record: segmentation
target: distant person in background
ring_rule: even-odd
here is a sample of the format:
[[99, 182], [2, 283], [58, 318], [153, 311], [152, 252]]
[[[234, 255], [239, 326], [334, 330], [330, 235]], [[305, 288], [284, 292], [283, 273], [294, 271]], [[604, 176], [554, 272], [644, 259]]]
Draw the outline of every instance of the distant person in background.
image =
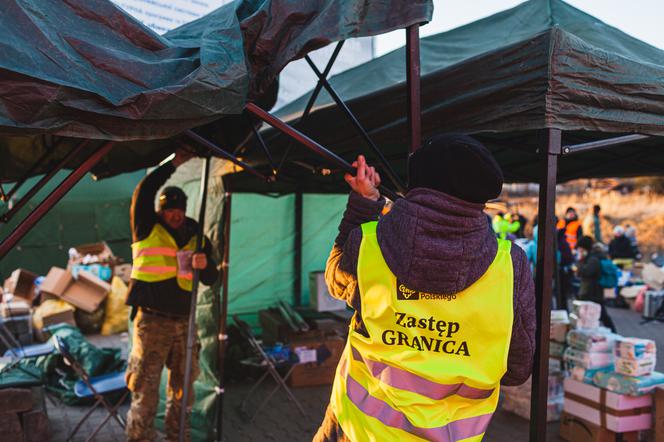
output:
[[625, 234], [625, 229], [621, 226], [616, 226], [614, 229], [614, 237], [609, 244], [609, 254], [612, 259], [635, 259], [635, 254], [630, 240]]
[[628, 224], [625, 230], [625, 236], [629, 239], [635, 259], [638, 260], [642, 259], [642, 255], [639, 248], [638, 243], [636, 229], [635, 227]]
[[598, 205], [594, 205], [591, 213], [588, 214], [584, 219], [582, 227], [585, 234], [593, 238], [595, 242], [603, 242], [601, 231], [601, 222], [600, 215], [601, 207]]
[[527, 225], [528, 221], [526, 217], [520, 213], [518, 209], [514, 217], [519, 223], [519, 228], [515, 234], [517, 238], [524, 238], [526, 237], [525, 232], [525, 228]]
[[512, 240], [516, 239], [516, 234], [520, 228], [520, 224], [516, 217], [510, 213], [505, 214], [499, 213], [494, 218], [492, 223], [494, 231], [499, 239], [507, 239]]
[[579, 221], [578, 215], [576, 211], [572, 206], [566, 209], [565, 218], [560, 220], [557, 225], [557, 229], [564, 231], [565, 240], [571, 250], [575, 249], [578, 241], [583, 235], [583, 229]]
[[578, 296], [580, 300], [591, 301], [600, 304], [602, 308], [600, 320], [604, 326], [608, 327], [612, 332], [616, 332], [615, 326], [604, 305], [604, 290], [600, 284], [601, 270], [601, 261], [608, 258], [605, 252], [602, 244], [593, 242], [592, 238], [588, 236], [584, 236], [579, 241], [577, 245], [578, 265], [577, 273], [580, 279], [580, 286]]

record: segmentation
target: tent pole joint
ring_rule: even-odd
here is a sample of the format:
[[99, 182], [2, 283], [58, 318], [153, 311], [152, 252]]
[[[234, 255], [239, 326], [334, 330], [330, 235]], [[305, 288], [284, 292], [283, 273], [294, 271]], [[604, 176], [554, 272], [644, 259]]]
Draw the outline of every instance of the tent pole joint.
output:
[[[262, 109], [253, 103], [247, 103], [245, 109], [269, 125], [280, 131], [327, 160], [338, 167], [343, 171], [354, 175], [357, 171], [352, 165], [336, 154], [299, 131], [268, 112]], [[382, 185], [379, 188], [381, 194], [393, 200], [393, 201], [399, 198], [396, 192]]]
[[400, 192], [404, 192], [406, 188], [405, 184], [394, 170], [379, 148], [371, 138], [366, 130], [344, 101], [329, 82], [325, 75], [319, 71], [309, 56], [307, 55], [305, 59], [320, 82], [334, 101], [337, 106], [349, 119], [371, 150], [376, 156], [384, 172]]

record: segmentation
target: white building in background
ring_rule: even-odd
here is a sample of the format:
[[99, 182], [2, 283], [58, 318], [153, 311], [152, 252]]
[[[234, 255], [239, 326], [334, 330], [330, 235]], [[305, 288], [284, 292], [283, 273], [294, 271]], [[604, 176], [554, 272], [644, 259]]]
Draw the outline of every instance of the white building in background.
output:
[[[233, 0], [112, 0], [112, 1], [156, 32], [162, 34], [208, 13]], [[279, 108], [304, 94], [315, 86], [316, 77], [304, 60], [298, 60], [289, 64], [281, 73], [278, 99], [275, 109]], [[374, 55], [374, 37], [347, 40], [331, 71], [331, 75], [335, 74], [370, 60]], [[322, 72], [334, 48], [333, 44], [312, 53], [311, 57]]]

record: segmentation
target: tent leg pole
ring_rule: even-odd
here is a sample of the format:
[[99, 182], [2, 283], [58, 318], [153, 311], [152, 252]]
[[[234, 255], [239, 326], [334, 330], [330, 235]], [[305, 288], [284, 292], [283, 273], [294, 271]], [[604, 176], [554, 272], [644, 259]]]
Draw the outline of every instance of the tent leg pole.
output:
[[407, 74], [408, 120], [410, 135], [410, 151], [413, 152], [421, 146], [421, 101], [420, 78], [420, 52], [419, 29], [419, 23], [406, 28], [406, 64]]
[[[82, 163], [65, 178], [35, 209], [22, 220], [19, 224], [0, 244], [0, 259], [2, 259], [54, 206], [59, 201], [79, 182], [81, 178], [109, 152], [113, 146], [113, 142], [106, 142], [96, 150]], [[76, 148], [61, 163], [62, 165], [66, 164], [66, 160], [73, 154], [78, 153], [87, 142], [84, 142]]]
[[[187, 334], [184, 381], [183, 382], [183, 392], [181, 403], [179, 426], [179, 442], [184, 442], [187, 414], [188, 402], [188, 398], [190, 394], [190, 386], [192, 371], [193, 347], [195, 344], [197, 331], [196, 326], [196, 318], [197, 296], [200, 279], [200, 270], [194, 269], [193, 274], [190, 309]], [[196, 251], [201, 252], [203, 244], [205, 216], [211, 157], [207, 156], [205, 159], [201, 178], [199, 199], [200, 205], [196, 246]], [[193, 384], [191, 388], [193, 391]]]
[[218, 372], [219, 386], [217, 400], [217, 441], [222, 441], [223, 415], [223, 402], [225, 391], [224, 376], [225, 353], [227, 342], [227, 321], [229, 270], [230, 247], [231, 231], [231, 217], [232, 195], [229, 184], [225, 183], [226, 194], [224, 201], [224, 244], [222, 270], [222, 293], [219, 323]]
[[541, 179], [539, 193], [539, 232], [535, 284], [537, 327], [536, 332], [536, 345], [532, 378], [530, 433], [530, 442], [542, 442], [546, 441], [547, 417], [549, 345], [553, 274], [555, 259], [554, 241], [555, 229], [555, 204], [558, 162], [558, 158], [561, 153], [561, 131], [557, 129], [547, 129], [546, 146], [542, 153], [542, 162]]
[[[90, 140], [85, 140], [80, 143], [69, 151], [65, 157], [52, 169], [45, 175], [19, 200], [13, 206], [10, 210], [1, 217], [1, 221], [5, 223], [9, 222], [29, 201], [33, 197], [62, 169], [75, 157], [86, 148]], [[7, 199], [11, 198], [11, 193], [19, 186], [18, 182], [7, 195]]]
[[295, 225], [294, 248], [294, 270], [295, 274], [294, 287], [294, 303], [296, 307], [302, 305], [301, 293], [302, 291], [302, 243], [303, 221], [303, 196], [302, 192], [296, 192], [295, 197]]

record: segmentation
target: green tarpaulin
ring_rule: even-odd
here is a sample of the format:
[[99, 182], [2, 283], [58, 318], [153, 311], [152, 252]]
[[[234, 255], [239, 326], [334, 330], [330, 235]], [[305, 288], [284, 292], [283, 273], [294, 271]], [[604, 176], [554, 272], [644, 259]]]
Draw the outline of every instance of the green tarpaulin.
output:
[[[274, 196], [243, 194], [234, 194], [232, 198], [228, 314], [248, 315], [249, 322], [257, 325], [257, 311], [272, 306], [279, 300], [293, 303], [296, 276], [294, 263], [295, 249], [295, 195]], [[216, 418], [216, 388], [219, 384], [217, 373], [220, 286], [209, 288], [203, 286], [199, 292], [197, 312], [198, 335], [201, 345], [200, 363], [201, 373], [195, 384], [196, 402], [192, 417], [192, 422], [197, 440], [211, 440]], [[308, 303], [308, 272], [323, 270], [337, 232], [337, 228], [346, 203], [347, 195], [319, 195], [309, 194], [303, 196], [302, 269], [300, 276], [302, 282], [301, 298], [304, 304]], [[213, 245], [219, 263], [223, 247], [223, 200], [225, 195], [221, 177], [226, 170], [222, 161], [212, 161], [205, 230]], [[187, 216], [196, 217], [199, 210], [199, 191], [202, 160], [193, 160], [179, 168], [167, 185], [178, 185], [188, 193]], [[162, 392], [159, 419], [163, 421], [166, 377], [162, 375]]]
[[[539, 174], [536, 150], [544, 144], [540, 137], [542, 128], [563, 129], [563, 144], [572, 144], [630, 133], [664, 135], [664, 51], [644, 43], [559, 0], [531, 0], [511, 9], [447, 32], [421, 39], [422, 129], [424, 139], [440, 132], [460, 131], [472, 133], [487, 143], [502, 166], [509, 181], [518, 182], [538, 181]], [[402, 48], [332, 77], [330, 82], [390, 161], [404, 178], [408, 144], [405, 50]], [[563, 158], [559, 164], [559, 179], [660, 174], [664, 172], [664, 143], [660, 137], [652, 140]], [[323, 89], [312, 113], [303, 124], [296, 124], [300, 130], [350, 161], [360, 152], [371, 154], [362, 138]], [[234, 189], [260, 191], [291, 191], [296, 188], [306, 191], [337, 191], [345, 186], [340, 172], [327, 176], [312, 172], [331, 165], [300, 147], [290, 150], [292, 162], [282, 169], [282, 176], [293, 180], [267, 186], [240, 174], [233, 182]], [[296, 123], [309, 98], [308, 94], [277, 111], [277, 116]], [[274, 130], [265, 130], [266, 141], [278, 159], [291, 141]], [[253, 146], [246, 155], [253, 164], [266, 164], [259, 149]]]
[[432, 0], [236, 0], [199, 19], [159, 36], [107, 0], [70, 0], [64, 1], [6, 0], [0, 11], [0, 157], [0, 182], [18, 179], [46, 150], [53, 150], [52, 155], [33, 174], [46, 172], [81, 139], [114, 140], [119, 142], [108, 156], [92, 170], [100, 177], [153, 165], [173, 150], [173, 142], [163, 141], [179, 134], [184, 130], [213, 123], [198, 130], [228, 149], [241, 142], [250, 131], [248, 122], [239, 116], [248, 100], [267, 108], [271, 107], [276, 97], [278, 74], [287, 63], [331, 42], [353, 37], [375, 35], [429, 19], [432, 12]]
[[[131, 197], [135, 186], [144, 175], [144, 170], [95, 182], [87, 175], [47, 214], [37, 224], [0, 262], [0, 280], [4, 281], [14, 269], [22, 267], [44, 276], [53, 265], [63, 268], [67, 266], [69, 248], [77, 245], [102, 241], [106, 241], [115, 254], [126, 262], [131, 262], [129, 212]], [[0, 227], [1, 237], [13, 230], [21, 219], [34, 208], [41, 199], [56, 187], [67, 173], [60, 172], [48, 186], [40, 192], [7, 224]], [[21, 198], [39, 178], [35, 177], [27, 181], [16, 194], [16, 198]], [[0, 214], [7, 210], [7, 205], [0, 201]]]

